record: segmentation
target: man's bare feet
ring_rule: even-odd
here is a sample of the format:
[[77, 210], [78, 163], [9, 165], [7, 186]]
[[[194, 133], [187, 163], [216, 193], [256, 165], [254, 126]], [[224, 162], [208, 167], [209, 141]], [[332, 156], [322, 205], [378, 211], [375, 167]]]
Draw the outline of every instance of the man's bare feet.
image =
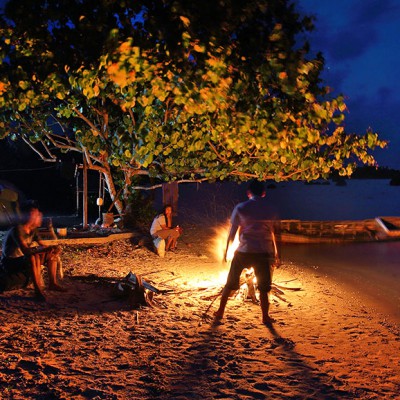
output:
[[59, 285], [60, 284], [53, 284], [49, 285], [49, 291], [65, 292], [67, 291], [67, 288], [64, 287]]
[[221, 313], [221, 312], [217, 310], [214, 314], [214, 316], [215, 320], [219, 320], [223, 319], [223, 313]]
[[262, 319], [263, 324], [268, 325], [270, 325], [274, 323], [275, 322], [277, 321], [275, 319], [270, 317], [271, 316], [269, 316], [263, 317], [263, 321]]
[[35, 300], [39, 302], [46, 302], [46, 298], [44, 294], [40, 291], [35, 291]]
[[223, 313], [222, 316], [220, 312], [219, 314], [217, 310], [214, 314], [214, 318], [212, 322], [212, 325], [215, 326], [221, 325], [223, 323], [222, 319], [223, 321]]

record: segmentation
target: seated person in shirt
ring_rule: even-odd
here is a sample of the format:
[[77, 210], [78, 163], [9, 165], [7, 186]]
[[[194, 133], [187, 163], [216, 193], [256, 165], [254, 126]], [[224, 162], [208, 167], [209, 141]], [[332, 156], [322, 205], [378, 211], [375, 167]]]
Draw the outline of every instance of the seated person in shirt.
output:
[[177, 244], [177, 240], [179, 237], [181, 232], [179, 227], [172, 228], [172, 205], [165, 205], [162, 212], [155, 217], [153, 221], [150, 229], [150, 233], [153, 239], [160, 238], [165, 239], [165, 249], [166, 251], [170, 250], [175, 251]]
[[[32, 278], [35, 290], [36, 298], [40, 300], [46, 300], [44, 295], [42, 286], [41, 265], [44, 264], [48, 267], [49, 283], [49, 290], [60, 291], [66, 290], [57, 283], [56, 273], [57, 271], [57, 263], [60, 252], [59, 246], [47, 246], [42, 242], [37, 230], [42, 225], [42, 214], [33, 201], [22, 205], [20, 209], [22, 217], [21, 223], [13, 227], [8, 231], [3, 243], [1, 260], [2, 268], [2, 273], [0, 279], [0, 292], [17, 288], [26, 287]], [[36, 247], [34, 243], [40, 244]]]

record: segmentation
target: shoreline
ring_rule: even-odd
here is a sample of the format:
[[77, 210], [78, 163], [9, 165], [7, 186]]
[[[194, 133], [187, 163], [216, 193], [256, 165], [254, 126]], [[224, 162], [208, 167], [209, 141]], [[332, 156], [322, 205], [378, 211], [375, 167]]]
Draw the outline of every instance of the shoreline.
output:
[[396, 323], [400, 325], [400, 294], [398, 290], [400, 286], [400, 269], [397, 263], [397, 255], [400, 249], [400, 243], [392, 242], [387, 243], [376, 242], [372, 243], [353, 243], [338, 245], [296, 246], [298, 245], [283, 246], [283, 251], [287, 259], [292, 261], [316, 274], [323, 274], [345, 287], [348, 291], [361, 298], [373, 310], [385, 315]]

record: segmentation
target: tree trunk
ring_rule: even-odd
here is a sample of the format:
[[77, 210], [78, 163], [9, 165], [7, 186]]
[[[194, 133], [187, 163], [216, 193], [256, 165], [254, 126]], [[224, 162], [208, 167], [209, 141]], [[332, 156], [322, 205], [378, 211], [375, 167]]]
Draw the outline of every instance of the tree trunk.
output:
[[122, 215], [124, 210], [124, 205], [122, 201], [117, 197], [119, 197], [119, 193], [117, 193], [111, 173], [107, 168], [106, 172], [103, 172], [105, 180], [111, 199], [115, 206], [118, 212], [118, 213]]

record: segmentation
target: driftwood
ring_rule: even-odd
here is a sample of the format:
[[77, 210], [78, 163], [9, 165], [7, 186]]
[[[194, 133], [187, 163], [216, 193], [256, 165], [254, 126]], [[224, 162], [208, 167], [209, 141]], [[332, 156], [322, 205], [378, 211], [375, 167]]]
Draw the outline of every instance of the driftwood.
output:
[[168, 293], [173, 291], [171, 290], [162, 290], [158, 289], [145, 280], [139, 275], [129, 272], [129, 274], [125, 277], [124, 281], [119, 283], [117, 287], [117, 291], [119, 291], [120, 296], [125, 297], [132, 308], [133, 307], [148, 306], [153, 307], [157, 305], [166, 308], [165, 303], [157, 301], [154, 297], [155, 294], [163, 294]]
[[296, 287], [288, 287], [276, 284], [275, 282], [273, 285], [273, 286], [277, 288], [288, 290], [295, 291], [300, 291], [301, 289], [302, 288]]
[[218, 297], [222, 294], [223, 288], [222, 288], [218, 294], [214, 295], [214, 297], [212, 301], [205, 312], [204, 313], [203, 315], [207, 315], [208, 312]]
[[256, 304], [258, 301], [256, 297], [256, 288], [254, 282], [255, 274], [254, 276], [254, 271], [251, 269], [244, 269], [241, 276], [240, 281], [239, 280], [240, 287], [239, 291], [236, 292], [236, 297], [240, 292], [242, 290], [242, 294], [243, 300], [251, 299], [252, 302]]
[[147, 306], [152, 305], [147, 300], [144, 287], [139, 276], [135, 285], [133, 285], [126, 281], [121, 282], [116, 286], [115, 286], [113, 294], [117, 297], [122, 299], [126, 299], [128, 303], [132, 308], [136, 308], [142, 306]]
[[[157, 305], [164, 308], [166, 307], [164, 303], [159, 301], [154, 298], [154, 294], [163, 294], [171, 292], [173, 290], [160, 290], [155, 287], [145, 280], [139, 275], [130, 272], [127, 276], [121, 280], [120, 278], [101, 277], [94, 274], [83, 276], [73, 276], [70, 278], [82, 281], [86, 283], [94, 283], [101, 286], [109, 288], [114, 299], [123, 299], [133, 308], [137, 308], [145, 306], [149, 306], [152, 307]], [[114, 300], [106, 300], [110, 302]]]

